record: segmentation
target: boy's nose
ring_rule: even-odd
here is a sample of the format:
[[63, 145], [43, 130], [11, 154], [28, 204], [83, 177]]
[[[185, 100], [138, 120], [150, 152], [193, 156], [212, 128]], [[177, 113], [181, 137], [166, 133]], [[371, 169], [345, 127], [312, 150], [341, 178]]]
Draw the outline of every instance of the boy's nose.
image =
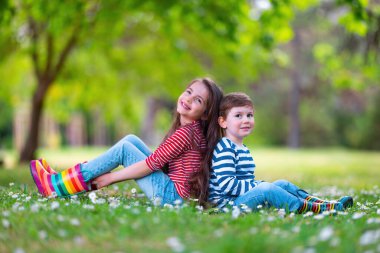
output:
[[243, 118], [243, 122], [249, 122], [251, 120], [246, 116], [244, 117]]

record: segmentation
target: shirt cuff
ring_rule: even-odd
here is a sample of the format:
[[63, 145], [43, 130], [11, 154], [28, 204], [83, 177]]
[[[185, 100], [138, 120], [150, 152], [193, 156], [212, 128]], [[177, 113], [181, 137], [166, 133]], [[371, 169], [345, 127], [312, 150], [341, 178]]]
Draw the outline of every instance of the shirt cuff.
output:
[[155, 168], [151, 161], [150, 156], [146, 159], [146, 164], [147, 164], [149, 169], [154, 172], [154, 171], [158, 171], [159, 169], [160, 168]]

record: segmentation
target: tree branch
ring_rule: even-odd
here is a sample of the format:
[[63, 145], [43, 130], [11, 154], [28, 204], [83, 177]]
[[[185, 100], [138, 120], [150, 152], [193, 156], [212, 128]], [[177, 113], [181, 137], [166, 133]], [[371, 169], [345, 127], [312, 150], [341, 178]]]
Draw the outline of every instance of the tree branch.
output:
[[52, 63], [54, 56], [54, 39], [53, 37], [49, 32], [46, 36], [46, 46], [47, 50], [46, 55], [47, 53], [46, 58], [45, 75], [49, 76], [49, 75], [51, 71]]
[[42, 79], [41, 78], [41, 72], [39, 60], [38, 46], [39, 36], [39, 31], [37, 23], [34, 21], [32, 17], [29, 17], [28, 20], [29, 27], [31, 36], [32, 44], [32, 49], [31, 47], [32, 52], [31, 53], [33, 64], [35, 74], [38, 80]]
[[50, 76], [49, 77], [50, 82], [48, 83], [50, 84], [53, 82], [61, 70], [69, 54], [74, 47], [77, 41], [78, 37], [78, 33], [80, 29], [80, 26], [78, 26], [74, 28], [72, 33], [65, 46], [59, 56], [57, 63], [55, 67], [52, 71]]

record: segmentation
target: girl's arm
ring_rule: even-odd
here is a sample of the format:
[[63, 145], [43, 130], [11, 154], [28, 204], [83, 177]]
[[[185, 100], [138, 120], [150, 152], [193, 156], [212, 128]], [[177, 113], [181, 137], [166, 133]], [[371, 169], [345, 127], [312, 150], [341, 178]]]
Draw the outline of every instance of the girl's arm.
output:
[[107, 186], [114, 183], [130, 179], [137, 179], [145, 176], [151, 173], [160, 169], [167, 163], [173, 159], [179, 156], [188, 149], [191, 144], [192, 131], [190, 127], [184, 127], [179, 129], [155, 150], [146, 160], [138, 162], [127, 167], [121, 170], [110, 173], [105, 174], [100, 176], [93, 180], [93, 184], [97, 185], [97, 189]]
[[117, 171], [109, 173], [107, 173], [96, 178], [92, 181], [92, 184], [95, 184], [98, 190], [99, 189], [109, 185], [119, 182], [131, 179], [136, 179], [141, 178], [152, 173], [153, 171], [149, 169], [147, 163], [146, 165], [145, 159], [141, 161], [136, 163]]

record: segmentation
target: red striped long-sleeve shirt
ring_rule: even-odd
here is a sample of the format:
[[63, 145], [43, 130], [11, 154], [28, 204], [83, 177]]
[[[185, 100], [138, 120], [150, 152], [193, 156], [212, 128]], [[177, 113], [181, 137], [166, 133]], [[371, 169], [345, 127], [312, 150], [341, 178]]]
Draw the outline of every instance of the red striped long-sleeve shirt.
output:
[[202, 132], [200, 121], [195, 121], [190, 124], [184, 126], [178, 129], [157, 148], [146, 160], [147, 165], [152, 171], [156, 171], [162, 169], [166, 163], [169, 165], [168, 174], [169, 178], [173, 181], [178, 194], [183, 198], [188, 198], [190, 195], [190, 186], [188, 182], [189, 177], [191, 177], [193, 173], [200, 170], [201, 166], [202, 154], [206, 148], [206, 140]]

